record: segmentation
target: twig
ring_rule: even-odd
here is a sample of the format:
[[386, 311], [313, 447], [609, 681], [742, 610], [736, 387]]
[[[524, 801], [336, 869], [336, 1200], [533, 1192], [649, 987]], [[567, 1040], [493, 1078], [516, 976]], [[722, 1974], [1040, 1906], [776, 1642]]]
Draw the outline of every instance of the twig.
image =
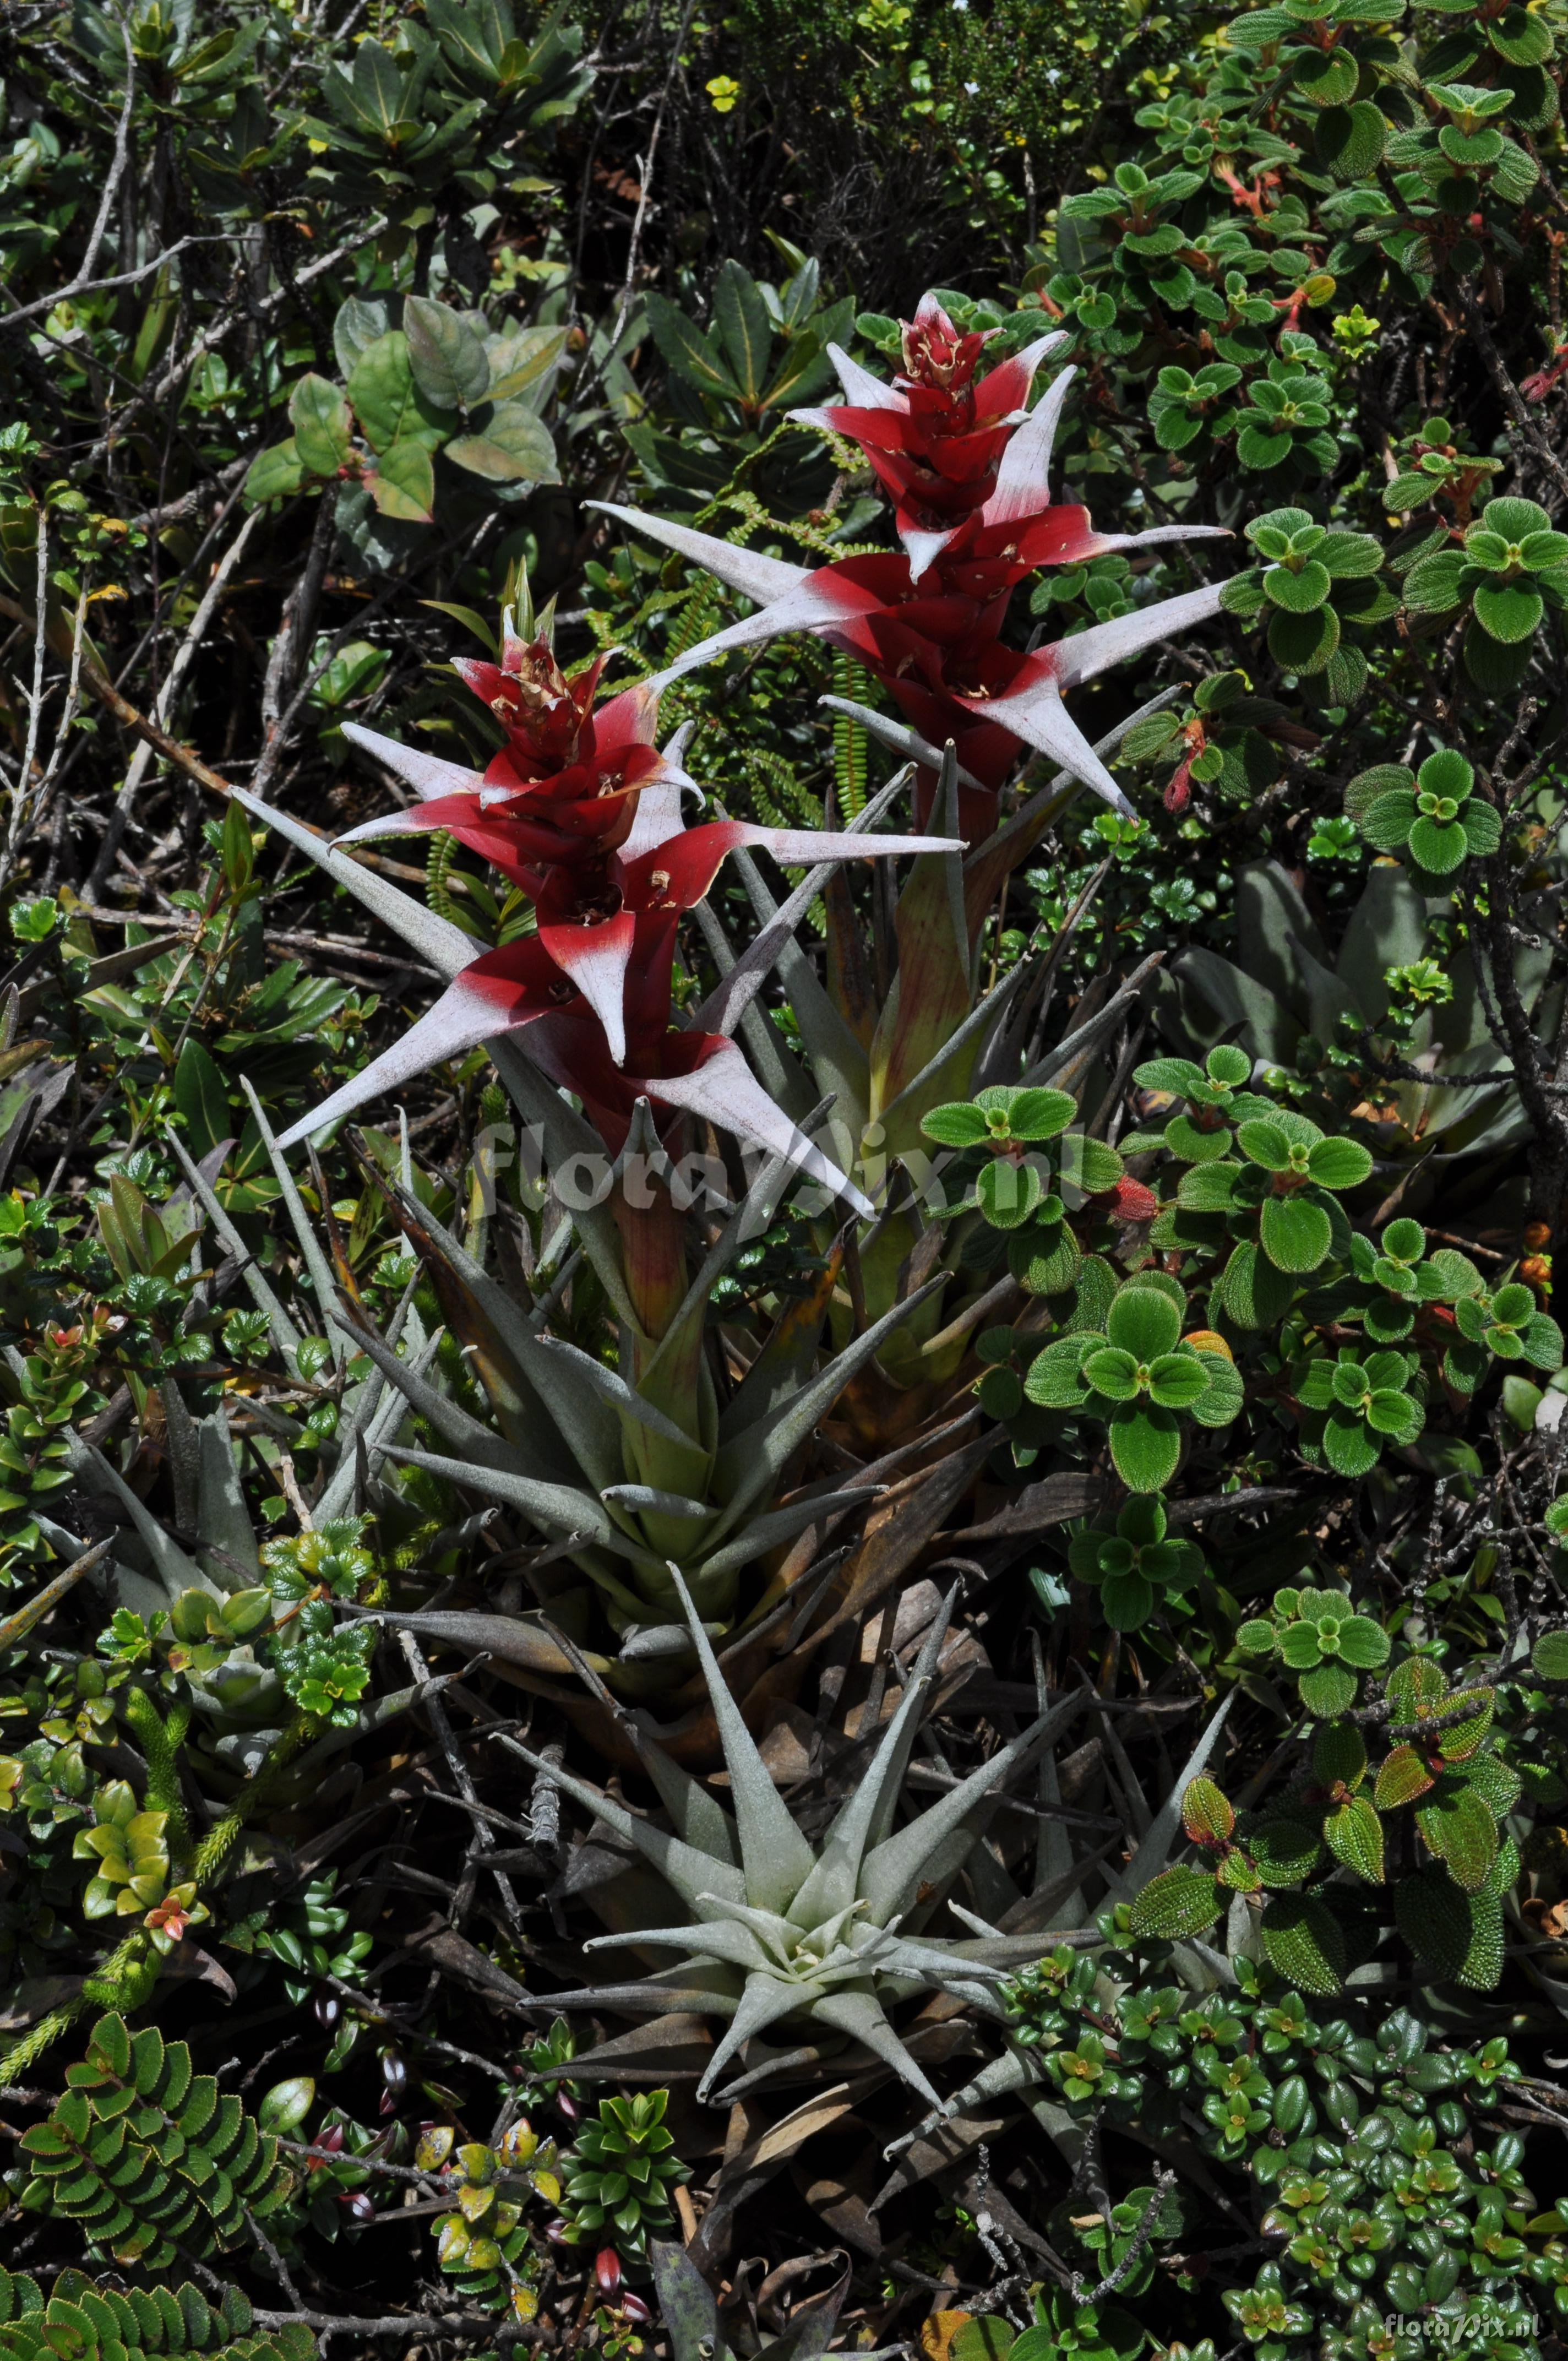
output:
[[[155, 700], [153, 717], [159, 727], [165, 727], [172, 717], [179, 694], [229, 580], [263, 512], [258, 507], [246, 519], [215, 568]], [[109, 817], [102, 842], [84, 888], [89, 898], [101, 891], [118, 853], [140, 785], [154, 758], [154, 747], [145, 739], [137, 749]]]
[[256, 2324], [270, 2329], [302, 2324], [317, 2331], [376, 2337], [396, 2336], [407, 2339], [411, 2347], [433, 2331], [480, 2331], [493, 2342], [498, 2325], [492, 2315], [471, 2312], [444, 2313], [409, 2313], [366, 2317], [295, 2311], [282, 2312], [257, 2309], [251, 2314]]
[[[98, 208], [76, 277], [63, 288], [58, 289], [9, 314], [5, 325], [16, 325], [88, 291], [107, 228], [111, 212], [129, 162], [131, 132], [137, 93], [136, 61], [128, 11], [122, 17], [119, 28], [125, 53], [126, 81], [125, 96], [116, 130], [114, 154]], [[103, 283], [107, 286], [121, 285], [146, 273], [139, 270]], [[168, 256], [159, 256], [156, 267], [161, 267]]]
[[1513, 382], [1476, 302], [1462, 283], [1455, 283], [1457, 301], [1501, 400], [1530, 452], [1554, 480], [1563, 496], [1568, 499], [1568, 473], [1541, 434], [1520, 393]]
[[29, 717], [16, 794], [17, 806], [24, 799], [36, 761], [41, 719], [46, 638], [49, 536], [47, 510], [38, 510], [35, 601], [36, 609], [33, 682], [29, 703]]
[[[478, 1799], [469, 1769], [458, 1747], [442, 1701], [432, 1696], [424, 1701], [424, 1710], [464, 1801], [477, 1808]], [[476, 1810], [466, 1858], [451, 1916], [455, 1925], [460, 1924], [471, 1903], [477, 1878], [476, 1857], [497, 1850], [494, 1832]], [[426, 1660], [413, 1633], [405, 1630], [398, 1632], [399, 1642], [413, 1677], [423, 1684], [431, 1678]], [[514, 1889], [504, 1870], [491, 1872], [512, 1927], [521, 1927], [522, 1912]]]
[[251, 792], [265, 801], [284, 745], [286, 727], [295, 707], [284, 708], [284, 698], [292, 695], [301, 667], [300, 649], [312, 633], [334, 539], [337, 486], [329, 485], [320, 495], [309, 553], [302, 571], [286, 600], [266, 671], [262, 694], [263, 749], [251, 780]]
[[126, 288], [166, 269], [172, 258], [190, 247], [214, 243], [232, 243], [236, 233], [220, 233], [205, 236], [187, 236], [137, 268], [98, 280], [78, 280], [68, 288], [56, 290], [28, 304], [5, 314], [0, 321], [0, 329], [14, 327], [49, 311], [67, 300]]
[[1156, 2169], [1151, 2194], [1125, 2255], [1092, 2290], [1082, 2277], [1075, 2273], [1072, 2291], [1077, 2301], [1093, 2306], [1119, 2289], [1135, 2268], [1153, 2236], [1164, 2198], [1177, 2180], [1173, 2169], [1161, 2166]]
[[[8, 880], [26, 836], [38, 820], [47, 807], [63, 759], [70, 730], [80, 700], [87, 594], [84, 588], [79, 595], [71, 638], [71, 662], [65, 702], [51, 756], [34, 790], [28, 791], [30, 770], [25, 767], [16, 789], [4, 851], [0, 855], [0, 886]], [[36, 725], [42, 700], [35, 699], [29, 718], [29, 733]], [[40, 552], [42, 548], [43, 520], [39, 517]], [[40, 630], [47, 637], [47, 620], [40, 622]]]

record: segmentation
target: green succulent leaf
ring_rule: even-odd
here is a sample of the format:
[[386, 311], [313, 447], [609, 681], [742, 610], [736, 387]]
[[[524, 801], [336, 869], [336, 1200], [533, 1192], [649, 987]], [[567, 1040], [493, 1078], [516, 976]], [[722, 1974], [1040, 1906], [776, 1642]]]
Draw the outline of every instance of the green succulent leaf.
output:
[[1325, 1905], [1309, 1895], [1288, 1894], [1272, 1897], [1263, 1916], [1259, 1931], [1266, 1958], [1288, 1983], [1321, 1997], [1332, 1997], [1343, 1988], [1347, 1963], [1343, 1931]]
[[1326, 1815], [1322, 1826], [1323, 1840], [1338, 1861], [1368, 1883], [1382, 1883], [1385, 1874], [1384, 1834], [1381, 1820], [1372, 1801], [1363, 1796], [1352, 1796]]
[[1141, 1891], [1131, 1906], [1131, 1930], [1136, 1938], [1176, 1940], [1204, 1933], [1219, 1918], [1223, 1905], [1212, 1874], [1179, 1865], [1159, 1873]]
[[1326, 1211], [1305, 1194], [1266, 1197], [1260, 1212], [1260, 1240], [1264, 1252], [1277, 1270], [1295, 1276], [1317, 1269], [1329, 1257], [1333, 1232]]

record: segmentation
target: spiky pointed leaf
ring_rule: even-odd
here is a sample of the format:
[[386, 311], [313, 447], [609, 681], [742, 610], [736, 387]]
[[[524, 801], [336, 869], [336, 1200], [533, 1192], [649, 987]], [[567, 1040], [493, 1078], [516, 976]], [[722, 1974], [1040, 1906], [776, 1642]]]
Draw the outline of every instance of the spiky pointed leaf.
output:
[[700, 1850], [634, 1814], [555, 1763], [549, 1763], [520, 1743], [516, 1752], [540, 1773], [637, 1848], [699, 1917], [719, 1915], [715, 1907], [703, 1898], [714, 1894], [743, 1902], [747, 1894], [743, 1872]]
[[1011, 1772], [1076, 1719], [1083, 1698], [1074, 1694], [1049, 1710], [907, 1826], [884, 1839], [863, 1861], [858, 1890], [867, 1902], [873, 1923], [883, 1924], [907, 1908], [943, 1842], [957, 1831], [969, 1811], [1004, 1782]]
[[1141, 1840], [1119, 1883], [1129, 1899], [1136, 1895], [1165, 1868], [1181, 1826], [1182, 1804], [1188, 1787], [1202, 1772], [1237, 1691], [1229, 1690], [1205, 1727], [1161, 1807]]
[[763, 1971], [750, 1975], [740, 1997], [733, 2018], [718, 2043], [696, 2088], [697, 2099], [706, 2101], [718, 2074], [747, 2041], [786, 2016], [809, 2006], [814, 1997], [811, 1988], [783, 1980]]
[[483, 784], [484, 773], [448, 762], [416, 748], [400, 743], [351, 720], [341, 725], [344, 736], [414, 789], [422, 801], [453, 794], [478, 792]]
[[822, 1845], [818, 1861], [792, 1904], [789, 1916], [797, 1926], [809, 1927], [854, 1900], [866, 1848], [880, 1841], [889, 1828], [920, 1716], [931, 1689], [958, 1592], [950, 1591], [937, 1613], [898, 1705], [869, 1767], [843, 1804]]
[[745, 1875], [745, 1901], [759, 1908], [785, 1911], [814, 1865], [811, 1848], [787, 1810], [729, 1690], [680, 1572], [672, 1563], [668, 1571], [686, 1618], [715, 1716], [719, 1740], [730, 1777], [733, 1809]]
[[189, 1157], [177, 1133], [170, 1130], [165, 1134], [167, 1143], [220, 1237], [236, 1259], [248, 1291], [269, 1323], [269, 1330], [292, 1376], [299, 1376], [296, 1356], [302, 1335], [261, 1271], [245, 1240], [198, 1166]]
[[818, 1422], [860, 1367], [875, 1356], [888, 1334], [945, 1281], [937, 1279], [894, 1307], [829, 1363], [823, 1372], [748, 1427], [725, 1438], [715, 1463], [715, 1484], [727, 1503], [724, 1518], [712, 1537], [715, 1544], [726, 1537], [762, 1492], [772, 1485], [798, 1445]]
[[878, 2000], [869, 1992], [849, 1991], [827, 1993], [814, 2002], [810, 2013], [814, 2019], [851, 2036], [885, 2063], [929, 2105], [941, 2111], [943, 2102], [889, 2021]]
[[[450, 1481], [478, 1489], [518, 1509], [546, 1532], [576, 1538], [582, 1543], [611, 1550], [645, 1571], [659, 1571], [662, 1562], [632, 1543], [610, 1519], [597, 1497], [572, 1487], [543, 1481], [490, 1466], [479, 1466], [403, 1445], [389, 1445], [386, 1453], [400, 1463], [421, 1466]], [[647, 1612], [644, 1604], [628, 1595], [628, 1603], [633, 1611]]]
[[473, 960], [475, 948], [472, 939], [362, 863], [333, 850], [330, 843], [288, 815], [236, 786], [230, 793], [242, 808], [280, 834], [391, 928], [419, 954], [450, 980]]
[[[308, 1216], [290, 1167], [281, 1153], [260, 1099], [248, 1075], [239, 1077], [283, 1197], [284, 1203], [313, 1286], [318, 1310], [324, 1325], [330, 1316], [337, 1296], [337, 1282], [316, 1232]], [[334, 1359], [341, 1366], [346, 1348], [341, 1340], [334, 1339]]]

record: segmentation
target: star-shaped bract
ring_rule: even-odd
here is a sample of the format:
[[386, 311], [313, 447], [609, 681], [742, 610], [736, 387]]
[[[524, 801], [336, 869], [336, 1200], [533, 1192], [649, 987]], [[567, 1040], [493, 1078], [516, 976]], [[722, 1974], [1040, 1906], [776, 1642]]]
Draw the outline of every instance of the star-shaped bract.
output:
[[973, 838], [995, 827], [995, 792], [1023, 744], [1049, 756], [1128, 816], [1132, 808], [1065, 708], [1062, 692], [1146, 645], [1219, 612], [1217, 585], [1154, 603], [1025, 655], [1000, 637], [1012, 590], [1040, 566], [1075, 566], [1104, 554], [1210, 534], [1220, 529], [1170, 524], [1133, 535], [1098, 533], [1085, 507], [1051, 504], [1047, 478], [1054, 436], [1072, 370], [1060, 373], [1031, 412], [1022, 408], [1038, 361], [1058, 339], [1043, 338], [970, 388], [974, 350], [928, 297], [905, 336], [905, 375], [888, 387], [830, 346], [850, 406], [797, 413], [855, 439], [894, 493], [903, 550], [803, 567], [613, 503], [594, 504], [690, 558], [752, 601], [757, 611], [696, 644], [646, 685], [659, 688], [727, 650], [760, 644], [794, 629], [816, 632], [867, 666], [928, 743], [954, 742], [961, 767], [981, 784], [960, 798], [960, 825]]
[[[579, 1095], [612, 1154], [623, 1145], [640, 1096], [670, 1110], [702, 1114], [755, 1145], [782, 1155], [869, 1213], [869, 1204], [784, 1116], [725, 1035], [680, 1030], [672, 1024], [671, 984], [679, 919], [707, 896], [725, 856], [739, 845], [766, 850], [789, 865], [956, 850], [949, 839], [785, 829], [729, 820], [685, 828], [679, 803], [686, 780], [673, 743], [662, 755], [629, 725], [652, 732], [657, 693], [633, 691], [601, 710], [627, 707], [617, 731], [600, 732], [602, 716], [553, 717], [566, 766], [584, 774], [580, 796], [559, 796], [532, 735], [523, 758], [537, 775], [497, 796], [497, 762], [485, 773], [468, 772], [351, 724], [353, 737], [425, 797], [418, 807], [365, 825], [342, 841], [444, 829], [521, 885], [536, 905], [538, 931], [466, 963], [433, 1006], [383, 1054], [284, 1135], [288, 1145], [481, 1042], [526, 1030], [528, 1055], [553, 1081]], [[569, 827], [570, 860], [543, 857], [535, 851], [536, 820], [516, 815], [519, 803], [573, 815], [598, 801], [616, 810], [614, 831]], [[582, 741], [588, 737], [611, 761], [597, 796], [589, 789]], [[509, 675], [477, 665], [481, 696]], [[643, 784], [622, 783], [633, 767]]]
[[792, 411], [794, 420], [827, 428], [857, 444], [895, 504], [895, 524], [916, 580], [995, 489], [998, 473], [1014, 431], [1026, 418], [1025, 405], [1038, 363], [1066, 341], [1064, 331], [1047, 334], [976, 381], [976, 366], [992, 332], [961, 334], [929, 293], [902, 334], [903, 372], [887, 386], [831, 344], [828, 348], [845, 395], [845, 403]]
[[481, 772], [411, 749], [353, 723], [345, 724], [345, 734], [414, 787], [422, 801], [418, 810], [395, 813], [352, 832], [352, 840], [395, 833], [444, 830], [518, 883], [522, 866], [589, 862], [630, 840], [645, 794], [675, 791], [690, 786], [673, 748], [661, 754], [654, 741], [659, 692], [642, 683], [593, 708], [602, 658], [570, 681], [562, 675], [547, 640], [526, 643], [509, 631], [504, 636], [501, 664], [459, 658], [454, 669], [506, 731], [506, 742]]

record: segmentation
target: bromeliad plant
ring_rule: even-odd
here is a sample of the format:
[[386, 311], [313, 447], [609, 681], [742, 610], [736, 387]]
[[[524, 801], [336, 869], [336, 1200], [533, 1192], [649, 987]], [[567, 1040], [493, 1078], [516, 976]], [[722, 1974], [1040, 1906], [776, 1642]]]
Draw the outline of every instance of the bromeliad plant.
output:
[[1064, 708], [1063, 692], [1153, 642], [1217, 613], [1219, 590], [1201, 588], [1123, 615], [1029, 654], [1010, 649], [1001, 636], [1009, 592], [1042, 566], [1075, 566], [1118, 550], [1147, 547], [1217, 530], [1173, 523], [1134, 535], [1096, 533], [1083, 507], [1052, 505], [1047, 481], [1056, 428], [1074, 371], [1064, 369], [1031, 412], [1025, 407], [1037, 366], [1065, 342], [1060, 332], [1040, 337], [983, 376], [976, 376], [988, 332], [961, 333], [930, 293], [901, 333], [903, 370], [889, 386], [828, 343], [845, 402], [794, 413], [797, 421], [853, 443], [894, 500], [902, 554], [836, 560], [815, 569], [791, 566], [646, 513], [602, 504], [608, 512], [673, 548], [756, 604], [757, 612], [687, 649], [656, 678], [660, 686], [724, 653], [802, 629], [821, 634], [860, 662], [886, 690], [926, 750], [923, 797], [932, 796], [937, 750], [951, 741], [961, 769], [960, 820], [966, 836], [990, 835], [997, 821], [997, 789], [1024, 745], [1048, 755], [1124, 812], [1131, 807]]
[[[792, 1816], [748, 1731], [689, 1597], [673, 1571], [707, 1691], [730, 1784], [730, 1813], [648, 1739], [638, 1751], [673, 1823], [673, 1833], [564, 1771], [550, 1775], [657, 1872], [669, 1891], [666, 1924], [596, 1938], [587, 1948], [677, 1951], [681, 1962], [637, 1982], [590, 1988], [563, 1996], [572, 2007], [655, 2016], [678, 2009], [720, 2019], [720, 2032], [697, 2083], [697, 2096], [722, 2102], [724, 2070], [740, 2059], [749, 2088], [770, 2064], [795, 2065], [802, 2038], [832, 2058], [866, 2052], [941, 2114], [945, 2107], [895, 2017], [904, 2005], [927, 1993], [950, 1993], [988, 2019], [1003, 2016], [994, 1989], [1008, 1964], [1036, 1955], [1045, 1937], [999, 1932], [953, 1898], [952, 1888], [1009, 1779], [1069, 1723], [1080, 1708], [1077, 1697], [1057, 1704], [914, 1819], [898, 1826], [899, 1797], [948, 1631], [951, 1596], [937, 1614], [865, 1773], [819, 1839], [810, 1839]], [[972, 1933], [956, 1938], [937, 1925], [945, 1907]], [[573, 2072], [595, 2071], [596, 2051], [574, 2059]]]
[[[829, 345], [844, 402], [796, 412], [798, 423], [855, 446], [894, 503], [900, 551], [796, 566], [641, 511], [609, 510], [755, 603], [757, 612], [684, 650], [652, 677], [661, 686], [723, 654], [801, 631], [824, 638], [880, 686], [901, 719], [839, 696], [827, 701], [850, 723], [916, 764], [916, 814], [948, 840], [945, 851], [916, 862], [890, 922], [866, 932], [842, 887], [828, 887], [826, 988], [797, 953], [780, 961], [805, 1060], [769, 1033], [760, 1010], [747, 1027], [748, 1047], [800, 1122], [830, 1092], [839, 1162], [878, 1204], [882, 1219], [856, 1241], [860, 1298], [873, 1323], [902, 1302], [909, 1268], [929, 1268], [941, 1284], [897, 1326], [846, 1402], [845, 1426], [872, 1454], [905, 1438], [948, 1398], [967, 1349], [965, 1291], [952, 1257], [937, 1249], [923, 1206], [927, 1169], [922, 1120], [937, 1104], [992, 1085], [1050, 1084], [1115, 1021], [1123, 1001], [1095, 1012], [1093, 1031], [1047, 1055], [1032, 1020], [1054, 972], [1044, 952], [979, 992], [981, 939], [1003, 885], [1081, 785], [1130, 809], [1102, 759], [1139, 716], [1091, 748], [1068, 713], [1063, 693], [1165, 635], [1215, 613], [1218, 592], [1201, 588], [1146, 604], [1115, 601], [1104, 618], [1032, 653], [1011, 648], [1002, 634], [1011, 591], [1043, 566], [1074, 571], [1188, 536], [1180, 524], [1127, 535], [1096, 533], [1083, 508], [1052, 503], [1047, 482], [1052, 444], [1074, 372], [1062, 371], [1031, 411], [1026, 405], [1040, 362], [1061, 344], [1059, 334], [1035, 338], [987, 373], [980, 368], [990, 329], [960, 332], [934, 294], [901, 329], [900, 372], [889, 385]], [[1065, 767], [999, 828], [1001, 785], [1019, 759], [1043, 752]], [[742, 855], [738, 864], [758, 915], [770, 922], [776, 905]]]
[[[1016, 973], [976, 1003], [973, 948], [996, 889], [1050, 818], [1048, 791], [996, 836], [994, 785], [1023, 741], [992, 730], [987, 787], [919, 733], [887, 725], [925, 771], [931, 833], [917, 839], [872, 833], [894, 787], [861, 813], [856, 832], [790, 830], [728, 821], [682, 827], [680, 751], [652, 743], [658, 687], [713, 647], [594, 709], [598, 664], [568, 682], [524, 598], [521, 629], [506, 628], [499, 662], [458, 667], [503, 730], [505, 744], [481, 774], [345, 727], [418, 792], [421, 806], [353, 832], [359, 839], [440, 830], [495, 865], [531, 906], [534, 925], [476, 961], [457, 930], [281, 819], [274, 823], [383, 915], [453, 980], [446, 994], [392, 1049], [294, 1127], [284, 1146], [430, 1065], [487, 1041], [557, 1185], [585, 1154], [609, 1171], [610, 1203], [578, 1208], [582, 1246], [622, 1326], [620, 1385], [596, 1363], [564, 1390], [539, 1378], [564, 1353], [509, 1319], [500, 1376], [495, 1306], [476, 1315], [474, 1275], [443, 1245], [457, 1331], [488, 1330], [481, 1365], [512, 1403], [540, 1400], [588, 1489], [561, 1486], [561, 1453], [516, 1415], [481, 1446], [455, 1409], [427, 1411], [444, 1439], [462, 1443], [494, 1488], [572, 1543], [615, 1633], [636, 1654], [689, 1659], [664, 1568], [674, 1556], [707, 1619], [726, 1630], [736, 1618], [739, 1576], [801, 1531], [856, 1504], [852, 1487], [785, 1507], [775, 1489], [805, 1431], [841, 1396], [850, 1433], [872, 1466], [940, 1403], [967, 1352], [971, 1322], [949, 1301], [959, 1257], [937, 1254], [920, 1202], [922, 1115], [983, 1063], [1041, 1083], [1055, 1063], [1030, 1048], [1031, 996]], [[1007, 582], [1084, 540], [1081, 515], [1050, 510], [1043, 476], [1064, 381], [1021, 423], [1037, 350], [972, 385], [978, 350], [928, 305], [908, 335], [916, 379], [881, 395], [867, 448], [883, 452], [909, 556], [875, 561], [912, 584], [911, 565], [981, 568], [964, 596], [993, 622]], [[872, 1226], [851, 1248], [817, 1215], [824, 1282], [773, 1331], [793, 1396], [759, 1416], [771, 1349], [721, 1413], [702, 1347], [707, 1303], [740, 1245], [772, 1220], [790, 1169], [816, 1178]], [[696, 1117], [774, 1159], [692, 1283], [686, 1262], [683, 1159]], [[909, 852], [916, 859], [894, 920], [898, 972], [880, 1015], [836, 872], [845, 861]], [[673, 1022], [672, 979], [681, 918], [696, 910], [724, 981], [684, 1028]], [[704, 901], [725, 856], [732, 854], [764, 927], [754, 947], [733, 953]], [[1106, 625], [1098, 664], [1212, 609], [1205, 592]], [[793, 944], [793, 925], [822, 887], [840, 916], [825, 993]], [[776, 961], [803, 1035], [806, 1069], [782, 1044], [755, 995]], [[810, 870], [783, 910], [747, 856], [751, 847]], [[1076, 732], [1043, 723], [1039, 744], [1064, 747], [1078, 775], [1111, 784]], [[825, 1313], [838, 1351], [805, 1386]], [[837, 1161], [810, 1140], [832, 1099]], [[1071, 1046], [1084, 1053], [1117, 1017], [1114, 1001]], [[1060, 708], [1047, 663], [1030, 673], [1039, 697]], [[534, 1668], [564, 1669], [555, 1641], [541, 1637]], [[617, 1675], [639, 1689], [662, 1685], [658, 1667]], [[986, 838], [962, 859], [970, 817]], [[575, 1119], [558, 1091], [576, 1093], [588, 1121]], [[793, 1584], [812, 1562], [796, 1554], [784, 1570]], [[766, 1612], [781, 1595], [775, 1579], [753, 1604]], [[930, 1279], [910, 1281], [916, 1250]]]

